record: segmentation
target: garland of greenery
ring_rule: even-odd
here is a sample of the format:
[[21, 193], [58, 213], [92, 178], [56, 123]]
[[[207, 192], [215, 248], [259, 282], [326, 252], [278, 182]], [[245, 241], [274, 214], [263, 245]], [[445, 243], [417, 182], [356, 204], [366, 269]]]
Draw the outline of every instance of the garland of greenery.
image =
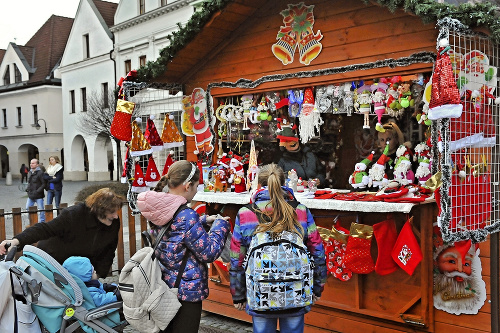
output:
[[[448, 17], [455, 19], [470, 27], [475, 27], [484, 26], [489, 27], [491, 40], [496, 44], [500, 44], [500, 21], [496, 12], [497, 5], [487, 2], [472, 4], [467, 3], [457, 6], [445, 3], [438, 3], [433, 0], [378, 0], [377, 3], [388, 8], [392, 13], [398, 9], [402, 9], [406, 12], [414, 14], [420, 17], [424, 23], [436, 22], [441, 19]], [[154, 61], [148, 61], [146, 65], [142, 67], [138, 70], [138, 78], [142, 81], [149, 81], [165, 73], [168, 62], [197, 35], [216, 12], [221, 11], [232, 0], [210, 0], [202, 3], [199, 11], [195, 12], [185, 26], [178, 25], [179, 29], [166, 37], [171, 41], [169, 45], [160, 51], [160, 56]], [[369, 0], [363, 0], [364, 4], [369, 4]]]

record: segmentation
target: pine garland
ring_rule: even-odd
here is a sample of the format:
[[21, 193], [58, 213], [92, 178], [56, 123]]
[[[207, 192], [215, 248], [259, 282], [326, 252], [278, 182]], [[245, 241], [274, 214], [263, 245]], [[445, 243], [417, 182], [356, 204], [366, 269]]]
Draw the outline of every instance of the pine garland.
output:
[[[424, 23], [436, 22], [441, 19], [448, 17], [458, 20], [463, 24], [470, 27], [488, 26], [491, 33], [490, 38], [496, 44], [500, 44], [500, 21], [496, 12], [497, 7], [494, 3], [486, 2], [471, 4], [467, 3], [457, 6], [445, 3], [437, 3], [433, 0], [378, 0], [377, 3], [387, 8], [393, 13], [398, 9], [402, 9], [406, 12], [414, 14], [420, 17]], [[146, 65], [142, 67], [138, 70], [138, 77], [140, 81], [149, 81], [160, 76], [165, 73], [168, 62], [175, 57], [177, 53], [197, 35], [214, 14], [223, 9], [232, 0], [212, 0], [201, 3], [201, 10], [195, 12], [185, 26], [178, 25], [180, 29], [167, 36], [171, 44], [160, 51], [160, 56], [154, 61], [148, 61]], [[362, 0], [368, 5], [370, 0]]]

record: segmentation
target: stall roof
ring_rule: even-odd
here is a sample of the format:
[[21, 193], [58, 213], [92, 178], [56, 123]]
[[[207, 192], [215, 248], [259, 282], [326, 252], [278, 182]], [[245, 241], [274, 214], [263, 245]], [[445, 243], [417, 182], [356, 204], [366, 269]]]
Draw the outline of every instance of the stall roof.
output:
[[[205, 62], [209, 61], [218, 50], [231, 43], [238, 35], [239, 29], [243, 29], [256, 20], [253, 15], [257, 9], [265, 4], [266, 0], [211, 0], [204, 3], [201, 11], [195, 13], [187, 23], [180, 30], [169, 35], [170, 45], [160, 51], [160, 57], [154, 61], [139, 69], [139, 78], [144, 81], [149, 81], [175, 83], [185, 83]], [[423, 0], [415, 3], [407, 1], [389, 0], [365, 1], [365, 3], [374, 3], [387, 8], [392, 12], [401, 9], [411, 14], [421, 17], [425, 23], [434, 22], [443, 17], [449, 17], [457, 19], [472, 28], [485, 26], [489, 27], [490, 35], [493, 41], [497, 43], [500, 41], [500, 21], [497, 14], [497, 6], [488, 2], [473, 4], [464, 4], [457, 6], [448, 4], [438, 3], [432, 0]]]

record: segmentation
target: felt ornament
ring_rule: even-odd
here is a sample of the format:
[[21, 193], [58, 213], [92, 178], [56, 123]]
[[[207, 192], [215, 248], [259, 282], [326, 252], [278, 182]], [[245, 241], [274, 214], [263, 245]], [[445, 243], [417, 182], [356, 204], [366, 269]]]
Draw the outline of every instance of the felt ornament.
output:
[[343, 87], [343, 96], [344, 94], [343, 103], [343, 107], [348, 116], [351, 116], [354, 108], [354, 94], [352, 90], [351, 92], [351, 86], [349, 83], [345, 83]]
[[281, 100], [280, 94], [277, 92], [266, 92], [265, 95], [265, 99], [268, 107], [271, 112], [273, 112], [285, 105], [278, 106], [275, 104], [278, 104]]
[[355, 164], [355, 170], [350, 176], [348, 181], [351, 186], [356, 189], [363, 189], [368, 186], [369, 186], [370, 182], [370, 178], [366, 170], [369, 164], [372, 162], [374, 151], [372, 151], [371, 154], [364, 159], [360, 162]]
[[345, 267], [354, 273], [359, 274], [367, 274], [373, 271], [375, 267], [370, 253], [371, 241], [373, 234], [373, 227], [366, 225], [356, 223], [352, 223], [350, 228], [344, 260]]
[[174, 121], [174, 116], [170, 114], [165, 114], [162, 130], [162, 134], [161, 139], [165, 148], [179, 147], [184, 145], [184, 141]]
[[141, 122], [141, 118], [136, 118], [132, 123], [132, 138], [130, 144], [130, 154], [132, 157], [145, 155], [153, 153], [152, 152], [151, 146], [145, 138], [139, 126]]
[[172, 157], [174, 154], [173, 150], [172, 152], [171, 150], [167, 156], [165, 164], [163, 169], [162, 176], [166, 175], [167, 174], [170, 167], [174, 162], [172, 158]]
[[132, 133], [131, 120], [133, 111], [135, 107], [135, 103], [127, 101], [122, 99], [118, 99], [116, 109], [110, 129], [111, 135], [117, 139], [124, 141], [130, 141], [132, 137]]
[[[249, 94], [247, 95], [243, 95], [241, 98], [241, 106], [243, 109], [243, 115], [244, 119], [243, 120], [243, 126], [242, 130], [251, 130], [248, 126], [248, 120], [250, 116], [250, 109], [252, 105], [253, 99], [253, 95]], [[223, 135], [218, 135], [222, 138]], [[221, 140], [218, 141], [221, 142]]]
[[364, 115], [364, 120], [363, 129], [370, 129], [369, 114], [371, 110], [371, 105], [373, 102], [370, 85], [363, 85], [357, 89], [356, 105], [358, 112]]
[[150, 145], [152, 149], [152, 151], [160, 151], [164, 149], [164, 144], [158, 133], [155, 125], [153, 121], [156, 117], [154, 115], [150, 115], [150, 116], [147, 120], [146, 130], [144, 136]]
[[289, 108], [288, 107], [289, 116], [293, 118], [298, 117], [301, 111], [302, 105], [304, 101], [304, 92], [301, 90], [288, 90], [288, 94]]
[[380, 275], [385, 275], [390, 274], [397, 270], [399, 267], [392, 257], [391, 254], [397, 239], [397, 233], [395, 221], [393, 219], [390, 219], [377, 223], [373, 225], [373, 230], [376, 241], [377, 242], [378, 254], [375, 266], [375, 272]]
[[143, 172], [139, 163], [136, 160], [135, 165], [135, 169], [134, 176], [130, 192], [139, 193], [149, 191], [149, 189], [146, 185]]
[[258, 173], [257, 158], [257, 154], [254, 141], [252, 140], [251, 142], [249, 159], [248, 166], [246, 185], [246, 188], [248, 192], [252, 187], [256, 188], [257, 186], [257, 177]]
[[375, 129], [379, 132], [386, 132], [382, 125], [382, 121], [381, 120], [386, 108], [385, 102], [386, 100], [386, 92], [388, 85], [379, 81], [378, 83], [373, 84], [369, 87], [372, 91], [372, 99], [374, 107], [374, 111], [377, 116], [377, 121]]
[[257, 107], [258, 116], [260, 121], [268, 121], [272, 120], [272, 116], [269, 113], [269, 107], [267, 106], [265, 97], [263, 96], [261, 99], [261, 100]]
[[315, 130], [319, 133], [320, 127], [323, 123], [320, 113], [315, 109], [314, 95], [311, 87], [305, 89], [304, 94], [304, 99], [301, 111], [299, 117], [299, 134], [301, 142], [305, 144], [312, 138], [316, 135]]
[[146, 185], [147, 186], [151, 187], [155, 187], [158, 182], [160, 179], [160, 175], [157, 169], [156, 163], [155, 162], [152, 156], [150, 157], [149, 158], [145, 176], [144, 178]]
[[412, 275], [414, 271], [423, 258], [423, 255], [421, 251], [420, 246], [413, 232], [412, 228], [412, 224], [413, 216], [405, 223], [399, 234], [396, 242], [392, 251], [392, 258], [404, 271], [410, 275]]
[[439, 43], [439, 48], [432, 78], [432, 84], [431, 97], [429, 105], [428, 118], [434, 120], [445, 118], [457, 118], [461, 116], [463, 107], [460, 101], [460, 94], [455, 79], [452, 66], [448, 52], [449, 48], [449, 43], [447, 39], [442, 39]]

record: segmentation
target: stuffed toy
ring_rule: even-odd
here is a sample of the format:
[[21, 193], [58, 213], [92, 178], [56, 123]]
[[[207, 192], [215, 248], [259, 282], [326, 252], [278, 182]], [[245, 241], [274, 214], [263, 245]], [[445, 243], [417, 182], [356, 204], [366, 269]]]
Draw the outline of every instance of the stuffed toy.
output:
[[371, 110], [371, 105], [373, 102], [372, 97], [371, 90], [369, 85], [363, 85], [357, 89], [357, 96], [355, 106], [357, 106], [358, 112], [364, 115], [364, 120], [363, 129], [370, 129], [369, 119], [369, 115]]
[[363, 189], [370, 185], [370, 178], [367, 173], [366, 170], [369, 164], [372, 162], [374, 151], [372, 151], [370, 155], [355, 165], [355, 170], [349, 177], [348, 181], [351, 186], [356, 189]]
[[386, 91], [388, 87], [387, 84], [379, 82], [371, 85], [372, 95], [372, 99], [374, 106], [374, 111], [377, 116], [377, 121], [375, 129], [380, 132], [385, 132], [385, 129], [383, 128], [381, 120], [386, 108], [385, 101], [386, 103]]

